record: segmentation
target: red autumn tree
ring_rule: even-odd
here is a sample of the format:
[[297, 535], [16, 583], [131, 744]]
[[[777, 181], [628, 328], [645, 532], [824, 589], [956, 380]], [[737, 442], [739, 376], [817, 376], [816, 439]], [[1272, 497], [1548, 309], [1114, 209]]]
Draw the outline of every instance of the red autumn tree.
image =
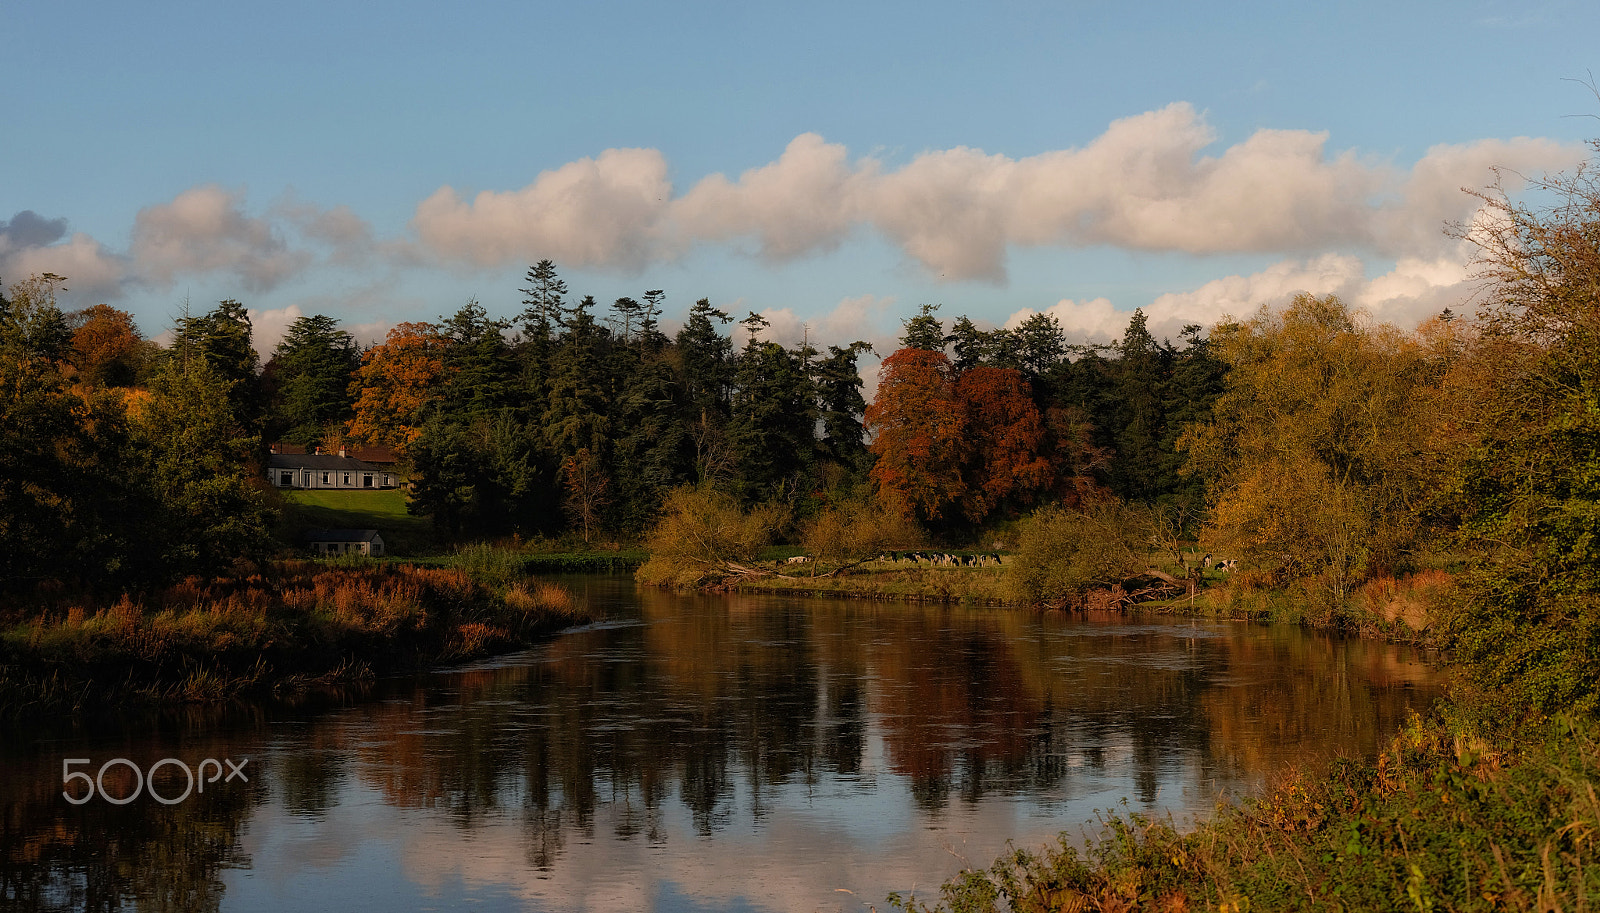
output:
[[981, 522], [1003, 504], [1027, 504], [1050, 486], [1053, 474], [1050, 460], [1044, 455], [1045, 429], [1027, 381], [1019, 371], [978, 365], [963, 372], [955, 381], [955, 395], [964, 408], [969, 459], [966, 468], [966, 491], [961, 503], [964, 514], [973, 522]]
[[865, 421], [873, 440], [870, 448], [877, 459], [870, 476], [883, 494], [926, 521], [939, 519], [965, 495], [966, 487], [961, 475], [968, 451], [963, 435], [966, 424], [965, 410], [954, 392], [953, 367], [943, 352], [904, 347], [885, 359], [880, 369], [880, 381], [875, 401], [865, 410]]
[[445, 343], [433, 323], [400, 323], [390, 330], [384, 343], [374, 347], [365, 353], [352, 385], [356, 400], [348, 435], [355, 440], [402, 450], [420, 436], [421, 409], [434, 395], [446, 371], [439, 352]]

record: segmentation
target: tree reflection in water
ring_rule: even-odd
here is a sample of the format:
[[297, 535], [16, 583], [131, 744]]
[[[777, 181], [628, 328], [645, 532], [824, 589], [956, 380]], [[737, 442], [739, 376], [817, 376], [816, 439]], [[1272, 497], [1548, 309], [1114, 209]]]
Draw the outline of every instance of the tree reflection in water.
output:
[[218, 790], [177, 806], [68, 806], [60, 797], [59, 762], [71, 737], [6, 761], [0, 900], [23, 909], [217, 909], [224, 869], [254, 864], [240, 849], [240, 833], [263, 808], [309, 823], [334, 821], [347, 798], [365, 789], [413, 821], [445, 822], [458, 833], [511, 826], [521, 835], [523, 866], [554, 874], [577, 844], [605, 840], [661, 846], [683, 831], [715, 844], [729, 828], [783, 827], [793, 813], [880, 814], [884, 798], [902, 794], [921, 819], [936, 821], [997, 796], [1062, 810], [1115, 786], [1140, 807], [1202, 813], [1223, 791], [1253, 789], [1280, 766], [1336, 753], [1369, 754], [1434, 687], [1428, 670], [1398, 649], [1315, 636], [1296, 629], [1031, 616], [1022, 613], [875, 603], [674, 595], [613, 581], [610, 599], [632, 598], [617, 623], [569, 633], [541, 649], [471, 669], [383, 685], [375, 699], [281, 725], [282, 707], [220, 725], [202, 720], [75, 757], [258, 756], [260, 777], [247, 789]]

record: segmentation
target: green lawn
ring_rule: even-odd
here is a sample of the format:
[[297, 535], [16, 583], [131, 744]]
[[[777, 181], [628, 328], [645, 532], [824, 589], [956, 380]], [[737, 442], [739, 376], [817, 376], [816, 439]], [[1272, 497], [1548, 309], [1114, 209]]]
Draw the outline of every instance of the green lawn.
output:
[[427, 554], [436, 548], [435, 536], [428, 519], [407, 514], [405, 492], [397, 489], [376, 491], [356, 490], [289, 490], [281, 492], [284, 500], [284, 515], [279, 534], [288, 542], [298, 547], [305, 530], [325, 528], [377, 529], [382, 536], [388, 553], [402, 555]]

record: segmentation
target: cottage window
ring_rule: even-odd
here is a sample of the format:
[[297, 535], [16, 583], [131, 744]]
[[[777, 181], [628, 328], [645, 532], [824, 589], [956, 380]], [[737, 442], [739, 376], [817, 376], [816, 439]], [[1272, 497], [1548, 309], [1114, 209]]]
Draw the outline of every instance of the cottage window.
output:
[[365, 474], [363, 477], [363, 487], [369, 488], [373, 486], [373, 477], [369, 474]]
[[290, 471], [285, 471], [280, 473], [280, 485], [283, 487], [292, 487], [293, 483], [293, 473]]
[[329, 481], [329, 474], [325, 472], [322, 475], [322, 483], [326, 485]]
[[343, 477], [343, 484], [348, 485], [350, 484], [350, 473], [345, 473]]

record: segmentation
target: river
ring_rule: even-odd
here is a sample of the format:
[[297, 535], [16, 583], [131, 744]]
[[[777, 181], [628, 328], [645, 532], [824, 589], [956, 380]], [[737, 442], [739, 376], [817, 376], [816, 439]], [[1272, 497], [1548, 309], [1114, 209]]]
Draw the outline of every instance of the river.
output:
[[[0, 744], [0, 909], [707, 911], [866, 911], [893, 890], [927, 896], [965, 864], [987, 865], [1008, 843], [1035, 847], [1061, 831], [1090, 836], [1102, 811], [1155, 813], [1186, 823], [1210, 815], [1218, 803], [1257, 793], [1285, 767], [1340, 755], [1369, 756], [1440, 690], [1437, 676], [1415, 651], [1276, 626], [1159, 618], [1100, 618], [858, 601], [674, 594], [638, 588], [625, 576], [566, 578], [600, 621], [522, 653], [297, 703], [187, 708], [111, 726], [42, 725]], [[105, 791], [88, 794], [82, 779], [63, 797], [63, 773], [82, 771]], [[187, 780], [208, 757], [195, 791]]]

